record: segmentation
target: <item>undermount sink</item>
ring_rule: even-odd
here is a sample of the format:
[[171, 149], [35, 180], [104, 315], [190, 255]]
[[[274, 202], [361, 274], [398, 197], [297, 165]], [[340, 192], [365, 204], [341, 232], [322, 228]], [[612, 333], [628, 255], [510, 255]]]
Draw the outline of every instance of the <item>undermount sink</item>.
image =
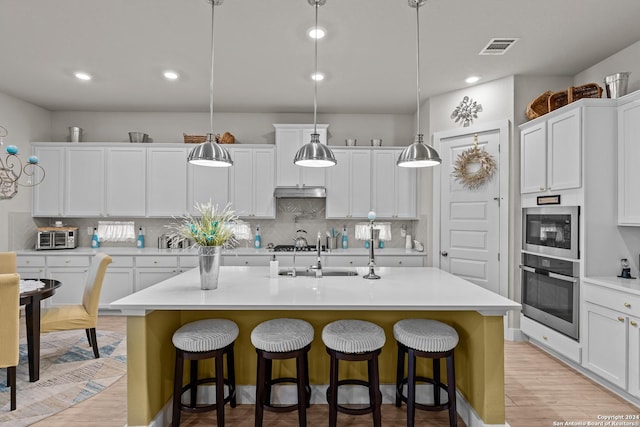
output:
[[[322, 269], [322, 275], [327, 277], [344, 276], [356, 276], [358, 275], [357, 271], [351, 270], [326, 270]], [[312, 277], [316, 276], [316, 270], [296, 270], [296, 276]], [[281, 276], [291, 276], [292, 274], [291, 268], [284, 270], [280, 270], [278, 274]]]

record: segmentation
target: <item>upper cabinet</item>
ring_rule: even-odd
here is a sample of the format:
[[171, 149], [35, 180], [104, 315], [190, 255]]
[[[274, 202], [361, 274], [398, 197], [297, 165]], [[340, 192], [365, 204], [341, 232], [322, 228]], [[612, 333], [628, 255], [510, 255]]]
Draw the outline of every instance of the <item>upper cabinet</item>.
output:
[[275, 218], [275, 200], [273, 195], [275, 186], [275, 172], [274, 168], [275, 160], [275, 151], [272, 145], [255, 145], [251, 147], [243, 147], [239, 146], [230, 148], [230, 153], [234, 163], [230, 172], [230, 200], [232, 204], [232, 208], [239, 217]]
[[79, 147], [75, 149], [67, 149], [65, 153], [66, 160], [65, 171], [65, 186], [64, 215], [69, 216], [101, 216], [104, 211], [104, 149], [100, 147]]
[[368, 213], [371, 209], [371, 149], [345, 149], [337, 148], [332, 148], [338, 164], [327, 169], [326, 180], [327, 195], [326, 202], [326, 218], [367, 218]]
[[[45, 168], [44, 179], [41, 183], [33, 188], [32, 216], [47, 216], [54, 217], [63, 215], [64, 174], [65, 164], [64, 149], [57, 146], [35, 146], [32, 151], [39, 159], [41, 165]], [[40, 178], [41, 170], [36, 170], [36, 179]]]
[[230, 201], [230, 187], [229, 182], [230, 170], [237, 166], [234, 160], [234, 166], [230, 167], [206, 167], [189, 164], [187, 166], [188, 179], [187, 188], [188, 188], [187, 201], [188, 210], [190, 214], [195, 215], [199, 212], [194, 208], [196, 203], [203, 204], [211, 202], [221, 208], [225, 207]]
[[637, 188], [640, 181], [640, 139], [640, 96], [635, 96], [618, 108], [618, 225], [640, 225], [640, 201]]
[[397, 148], [378, 148], [373, 151], [373, 163], [372, 180], [373, 184], [372, 199], [372, 207], [378, 218], [391, 219], [417, 219], [417, 176], [415, 168], [403, 168], [396, 165], [397, 159], [404, 147]]
[[147, 216], [154, 217], [167, 217], [183, 215], [186, 213], [187, 175], [187, 149], [183, 147], [164, 147], [159, 144], [147, 150], [147, 169], [146, 206]]
[[[314, 129], [314, 124], [274, 124], [275, 132], [275, 142], [277, 150], [276, 169], [276, 186], [283, 187], [325, 186], [325, 168], [314, 168], [302, 167], [294, 165], [293, 161], [299, 148], [311, 141], [311, 135]], [[327, 140], [328, 124], [317, 124], [316, 128], [321, 143], [326, 144]]]
[[546, 120], [539, 120], [529, 126], [525, 125], [521, 126], [521, 194], [580, 188], [581, 184], [581, 146], [582, 142], [581, 129], [581, 108], [575, 108], [561, 115], [551, 117]]
[[105, 177], [106, 185], [106, 215], [120, 217], [142, 217], [146, 215], [146, 174], [147, 152], [145, 148], [139, 147], [118, 147], [105, 148], [106, 161], [105, 165], [106, 169]]

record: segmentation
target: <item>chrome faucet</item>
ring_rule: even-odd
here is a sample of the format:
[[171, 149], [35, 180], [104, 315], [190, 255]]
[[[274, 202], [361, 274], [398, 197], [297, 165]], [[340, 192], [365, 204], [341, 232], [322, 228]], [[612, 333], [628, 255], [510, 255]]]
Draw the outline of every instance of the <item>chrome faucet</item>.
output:
[[294, 244], [293, 251], [293, 264], [292, 269], [289, 274], [292, 277], [296, 277], [296, 269], [295, 265], [296, 251], [297, 247]]
[[318, 278], [322, 278], [323, 276], [322, 270], [321, 255], [321, 246], [322, 248], [321, 239], [321, 234], [322, 233], [318, 232], [317, 239], [317, 245], [316, 243], [317, 251], [317, 263], [309, 267], [309, 270], [315, 270], [315, 277]]

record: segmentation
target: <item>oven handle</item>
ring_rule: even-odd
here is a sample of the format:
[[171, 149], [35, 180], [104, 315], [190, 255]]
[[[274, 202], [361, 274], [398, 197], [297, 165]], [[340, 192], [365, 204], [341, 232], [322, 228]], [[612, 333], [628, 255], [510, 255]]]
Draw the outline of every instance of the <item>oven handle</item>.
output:
[[555, 273], [542, 269], [536, 269], [528, 266], [520, 265], [521, 269], [535, 274], [539, 274], [548, 276], [548, 277], [569, 282], [575, 283], [579, 280], [574, 277], [566, 276]]

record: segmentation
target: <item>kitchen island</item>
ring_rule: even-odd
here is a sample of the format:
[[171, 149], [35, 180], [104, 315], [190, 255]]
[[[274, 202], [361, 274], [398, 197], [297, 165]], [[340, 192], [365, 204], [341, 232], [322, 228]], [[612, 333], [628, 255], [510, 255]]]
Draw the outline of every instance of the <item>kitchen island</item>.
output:
[[[112, 303], [110, 308], [119, 309], [127, 316], [128, 410], [128, 426], [140, 426], [155, 423], [166, 424], [163, 409], [171, 398], [173, 383], [174, 350], [171, 340], [172, 333], [185, 323], [204, 318], [222, 317], [234, 320], [241, 330], [236, 343], [236, 376], [238, 387], [255, 384], [256, 356], [250, 341], [250, 332], [259, 322], [276, 317], [292, 317], [305, 319], [313, 325], [316, 333], [309, 356], [311, 384], [328, 384], [329, 358], [320, 339], [323, 325], [337, 319], [360, 319], [372, 321], [384, 328], [387, 340], [380, 357], [380, 383], [386, 385], [395, 383], [396, 346], [392, 329], [395, 322], [403, 318], [422, 317], [444, 321], [457, 329], [461, 341], [456, 349], [456, 376], [461, 415], [468, 425], [501, 425], [505, 424], [504, 405], [504, 388], [503, 315], [510, 310], [520, 310], [520, 304], [435, 268], [395, 267], [375, 269], [382, 279], [368, 280], [362, 278], [367, 268], [357, 268], [359, 276], [345, 277], [269, 277], [269, 269], [262, 267], [221, 267], [219, 289], [204, 291], [200, 289], [198, 269], [193, 269]], [[348, 375], [363, 376], [356, 365]], [[283, 364], [283, 374], [291, 368]]]

